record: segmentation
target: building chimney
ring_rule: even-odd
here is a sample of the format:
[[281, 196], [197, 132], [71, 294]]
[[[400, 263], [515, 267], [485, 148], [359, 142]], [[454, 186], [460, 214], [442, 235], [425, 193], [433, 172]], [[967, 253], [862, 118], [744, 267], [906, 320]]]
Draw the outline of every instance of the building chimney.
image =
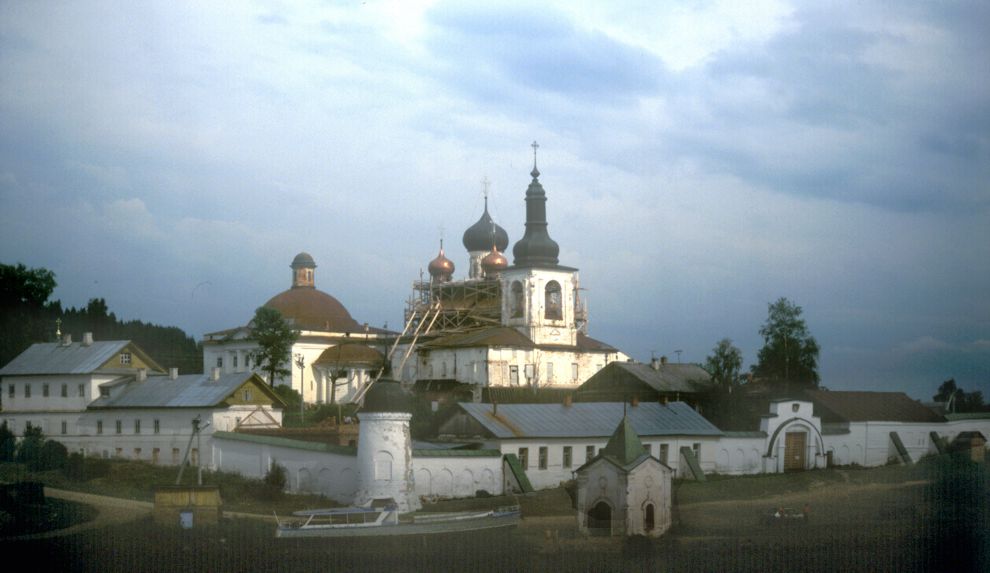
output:
[[173, 380], [177, 379], [178, 373], [178, 368], [176, 367], [173, 367], [169, 368], [169, 380]]
[[497, 416], [498, 415], [497, 408], [498, 404], [497, 401], [493, 401], [493, 412], [492, 410], [493, 416]]
[[573, 400], [572, 395], [568, 394], [569, 395], [565, 395], [563, 403], [564, 407], [568, 407], [568, 408], [572, 406]]
[[91, 346], [93, 343], [93, 332], [83, 332], [82, 345], [85, 346]]
[[62, 345], [65, 346], [70, 346], [72, 343], [72, 338], [71, 334], [65, 334], [62, 341]]
[[145, 368], [141, 368], [137, 370], [136, 378], [138, 382], [142, 382], [146, 381], [147, 377], [147, 369]]
[[210, 379], [213, 381], [218, 381], [220, 376], [221, 371], [221, 367], [213, 367], [211, 371], [211, 374]]
[[639, 398], [636, 396], [634, 396], [631, 401], [631, 406], [633, 407], [637, 407], [639, 404]]
[[660, 364], [662, 365], [666, 365], [668, 360], [666, 355], [660, 357]]

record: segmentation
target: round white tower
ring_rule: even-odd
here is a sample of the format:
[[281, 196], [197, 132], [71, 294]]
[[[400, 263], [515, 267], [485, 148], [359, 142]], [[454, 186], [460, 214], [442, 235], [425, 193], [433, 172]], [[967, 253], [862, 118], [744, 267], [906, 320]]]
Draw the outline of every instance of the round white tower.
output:
[[369, 506], [374, 500], [391, 498], [397, 505], [400, 512], [416, 511], [422, 507], [415, 490], [413, 479], [411, 437], [409, 423], [412, 416], [408, 397], [397, 381], [384, 379], [376, 382], [366, 394], [363, 409], [357, 414], [360, 421], [358, 448], [358, 486], [354, 501], [354, 506]]

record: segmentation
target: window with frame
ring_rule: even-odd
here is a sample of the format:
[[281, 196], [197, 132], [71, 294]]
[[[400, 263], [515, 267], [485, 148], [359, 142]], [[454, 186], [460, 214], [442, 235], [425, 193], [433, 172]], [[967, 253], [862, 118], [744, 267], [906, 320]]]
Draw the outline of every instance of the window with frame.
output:
[[692, 448], [694, 452], [696, 460], [700, 463], [700, 452], [701, 444], [699, 443], [693, 443]]
[[50, 388], [49, 384], [46, 383], [42, 385], [42, 396], [46, 398], [50, 396]]
[[238, 366], [238, 357], [236, 354], [232, 356], [232, 367], [236, 369]]
[[669, 444], [660, 444], [659, 449], [659, 461], [665, 464], [668, 464], [669, 454]]
[[528, 448], [524, 447], [518, 449], [518, 454], [521, 466], [524, 471], [528, 469]]
[[140, 434], [141, 432], [141, 420], [139, 419], [135, 419], [134, 422], [134, 434]]
[[644, 453], [648, 455], [652, 456], [652, 446], [653, 445], [644, 443], [643, 446]]
[[519, 370], [517, 365], [510, 365], [509, 368], [509, 381], [511, 386], [519, 386]]
[[77, 389], [79, 398], [80, 397], [85, 397], [85, 385], [83, 384], [78, 384]]
[[594, 458], [595, 454], [595, 446], [591, 445], [587, 446], [586, 447], [586, 462], [591, 460]]
[[543, 470], [547, 469], [548, 465], [548, 447], [539, 447], [538, 454], [539, 456], [538, 461], [539, 465], [539, 469]]
[[100, 396], [103, 397], [109, 397], [110, 395], [110, 389], [107, 387], [100, 387]]
[[549, 281], [545, 288], [545, 319], [552, 320], [562, 320], [562, 294], [560, 284], [556, 281]]
[[572, 468], [572, 446], [564, 446], [563, 449], [562, 462], [564, 468]]
[[14, 398], [15, 396], [16, 389], [15, 384], [11, 383], [12, 384], [8, 384], [8, 397], [10, 398]]
[[67, 421], [62, 420], [64, 421], [61, 421], [61, 434], [66, 435], [68, 432]]
[[160, 420], [158, 419], [154, 419], [153, 422], [153, 433], [155, 434], [159, 434], [160, 432]]
[[553, 363], [549, 361], [546, 365], [546, 378], [547, 376], [546, 382], [550, 383], [553, 381], [554, 377]]
[[244, 389], [242, 395], [244, 401], [249, 403], [252, 399], [252, 393], [250, 389]]
[[216, 367], [222, 368], [223, 366], [223, 358], [222, 356], [218, 356], [216, 360]]
[[103, 421], [101, 420], [97, 420], [96, 425], [96, 432], [99, 436], [99, 434], [103, 434]]
[[579, 372], [579, 367], [578, 363], [572, 363], [571, 368], [571, 377], [572, 381], [576, 381], [578, 380]]
[[24, 397], [27, 398], [31, 398], [31, 385], [27, 382], [24, 387]]
[[115, 430], [116, 434], [122, 434], [122, 421], [120, 420], [116, 420], [115, 423]]
[[130, 365], [132, 361], [132, 356], [130, 352], [123, 352], [119, 355], [120, 365]]
[[64, 398], [68, 398], [68, 385], [66, 384], [62, 384], [60, 390], [60, 396]]

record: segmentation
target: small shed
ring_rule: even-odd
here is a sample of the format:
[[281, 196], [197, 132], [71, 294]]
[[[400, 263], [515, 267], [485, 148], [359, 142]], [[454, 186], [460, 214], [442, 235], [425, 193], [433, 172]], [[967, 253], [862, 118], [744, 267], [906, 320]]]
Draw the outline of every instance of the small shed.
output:
[[579, 530], [590, 535], [642, 535], [658, 537], [668, 530], [671, 524], [671, 469], [647, 453], [628, 418], [624, 416], [604, 449], [594, 458], [576, 470], [577, 484], [577, 515]]
[[983, 462], [985, 458], [987, 440], [980, 431], [962, 431], [953, 440], [950, 445], [950, 451], [965, 455], [974, 462]]
[[222, 514], [222, 507], [219, 486], [213, 485], [205, 486], [159, 486], [155, 488], [154, 497], [154, 520], [157, 525], [180, 525], [187, 528], [206, 524], [215, 525], [219, 522]]

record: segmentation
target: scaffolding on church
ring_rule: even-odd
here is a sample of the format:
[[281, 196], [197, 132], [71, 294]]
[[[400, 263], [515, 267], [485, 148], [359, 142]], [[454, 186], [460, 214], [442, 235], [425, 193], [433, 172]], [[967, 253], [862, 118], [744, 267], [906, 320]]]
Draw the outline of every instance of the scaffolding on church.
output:
[[501, 324], [501, 282], [496, 280], [468, 280], [445, 282], [419, 280], [413, 283], [413, 294], [407, 302], [405, 321], [416, 323], [426, 316], [429, 309], [437, 308], [433, 331], [445, 333], [462, 332], [483, 327], [497, 326]]

